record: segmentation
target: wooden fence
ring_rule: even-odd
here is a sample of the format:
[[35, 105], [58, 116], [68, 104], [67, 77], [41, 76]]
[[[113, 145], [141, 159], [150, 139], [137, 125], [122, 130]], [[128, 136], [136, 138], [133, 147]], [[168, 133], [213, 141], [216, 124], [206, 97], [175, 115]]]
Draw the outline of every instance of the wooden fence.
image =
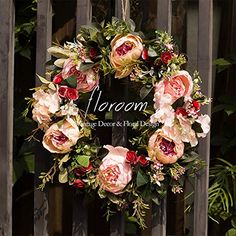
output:
[[[0, 217], [0, 236], [8, 236], [12, 235], [12, 150], [13, 128], [13, 102], [14, 60], [14, 5], [13, 0], [0, 0], [0, 20], [1, 24], [0, 31], [0, 129]], [[198, 48], [197, 61], [198, 69], [203, 79], [203, 87], [204, 93], [211, 97], [212, 73], [212, 30], [213, 0], [199, 0], [198, 21]], [[201, 142], [200, 149], [200, 154], [207, 164], [207, 167], [198, 175], [196, 179], [194, 201], [194, 236], [206, 236], [208, 228], [207, 225], [208, 218], [207, 213], [207, 198], [209, 162], [210, 136], [208, 133], [208, 137]], [[49, 0], [38, 0], [37, 21], [37, 36], [36, 73], [43, 75], [45, 72], [45, 63], [49, 58], [46, 49], [51, 45], [52, 29], [52, 2]], [[49, 235], [48, 230], [49, 226], [48, 217], [49, 212], [48, 195], [48, 191], [42, 192], [35, 190], [34, 195], [34, 236], [45, 236]], [[79, 204], [78, 197], [74, 196], [72, 236], [84, 236], [88, 235], [87, 224], [87, 212], [86, 208], [83, 204]], [[166, 235], [166, 199], [164, 199], [160, 207], [153, 207], [152, 212], [152, 222], [149, 226], [151, 235], [155, 235], [162, 236]], [[172, 0], [157, 0], [157, 28], [171, 32]], [[90, 23], [92, 18], [92, 6], [89, 0], [77, 0], [76, 19], [76, 30], [81, 25]], [[115, 236], [124, 235], [125, 226], [123, 215], [118, 215], [111, 220], [110, 225], [110, 235]], [[127, 140], [127, 133], [125, 128], [121, 129], [113, 128], [112, 144], [125, 145]], [[36, 154], [36, 165], [35, 172], [37, 178], [38, 172], [46, 165], [39, 160], [42, 152], [40, 149]], [[115, 11], [116, 16], [121, 17], [121, 1], [116, 0], [115, 7]], [[116, 113], [114, 119], [122, 119], [123, 113]], [[209, 116], [212, 111], [209, 105], [206, 112]]]

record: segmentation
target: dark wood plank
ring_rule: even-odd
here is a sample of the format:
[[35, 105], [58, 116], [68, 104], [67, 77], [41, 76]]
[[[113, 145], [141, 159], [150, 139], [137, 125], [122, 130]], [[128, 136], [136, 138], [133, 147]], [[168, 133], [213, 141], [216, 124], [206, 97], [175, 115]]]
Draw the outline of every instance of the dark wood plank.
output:
[[158, 29], [163, 30], [169, 33], [171, 33], [171, 25], [172, 11], [172, 7], [171, 0], [157, 0], [157, 27]]
[[[202, 87], [203, 93], [211, 97], [212, 93], [212, 45], [213, 23], [213, 0], [199, 0], [198, 29], [198, 69], [203, 80]], [[199, 173], [196, 179], [195, 184], [194, 209], [194, 236], [206, 236], [208, 231], [208, 193], [209, 169], [210, 147], [210, 133], [206, 138], [200, 141], [199, 146], [199, 153], [201, 157], [205, 160], [206, 164], [206, 168]], [[211, 111], [211, 106], [206, 106], [203, 111], [203, 113], [207, 113], [210, 117]]]
[[72, 235], [75, 236], [84, 236], [88, 235], [88, 210], [86, 205], [84, 201], [84, 197], [77, 194], [74, 194], [73, 207], [73, 216]]
[[85, 25], [91, 23], [92, 19], [92, 5], [90, 0], [85, 0], [87, 1], [81, 0], [77, 0], [76, 15], [76, 32], [78, 32], [81, 25]]
[[15, 21], [14, 5], [12, 0], [7, 1], [3, 0], [0, 0], [0, 20], [1, 24], [0, 31], [0, 96], [0, 134], [1, 132], [0, 141], [0, 156], [1, 160], [0, 169], [0, 236], [8, 236], [12, 235], [12, 159], [13, 145], [12, 147], [13, 139], [13, 103], [14, 81], [14, 19]]
[[[152, 208], [152, 228], [151, 235], [154, 236], [156, 235], [161, 236], [165, 236], [166, 234], [166, 223], [167, 219], [166, 210], [166, 205], [167, 201], [165, 197], [161, 202], [160, 206], [153, 205]], [[161, 30], [163, 30], [169, 33], [171, 33], [171, 25], [172, 7], [171, 0], [165, 0], [167, 1], [159, 0], [158, 0], [157, 5], [157, 28]]]
[[[48, 192], [47, 187], [44, 192], [42, 192], [36, 189], [40, 182], [38, 178], [40, 172], [45, 171], [49, 168], [48, 167], [47, 158], [49, 161], [48, 155], [42, 147], [38, 145], [35, 151], [36, 156], [35, 157], [35, 180], [34, 203], [34, 235], [37, 236], [43, 236], [41, 235], [47, 236], [49, 231], [48, 226], [49, 228], [48, 221]], [[36, 73], [40, 75], [44, 76], [46, 71], [45, 64], [50, 58], [47, 52], [47, 47], [51, 46], [52, 26], [52, 9], [50, 0], [38, 0], [37, 11], [37, 31], [36, 54]], [[36, 78], [36, 86], [41, 85], [40, 81]]]
[[[125, 222], [123, 213], [119, 213], [112, 217], [110, 224], [110, 235], [113, 236], [121, 236], [125, 235]], [[127, 144], [127, 127], [125, 126], [121, 126], [121, 127], [117, 125], [117, 126], [112, 127], [112, 145], [115, 146], [124, 146], [124, 148]], [[119, 98], [121, 97], [125, 100], [127, 99], [128, 81], [128, 79], [116, 80], [114, 79], [112, 82], [112, 91], [118, 95], [113, 96]], [[115, 3], [115, 16], [121, 19], [128, 19], [130, 16], [130, 3], [131, 2], [127, 1], [127, 6], [124, 0], [122, 6], [122, 1], [116, 0]], [[118, 112], [113, 112], [113, 121], [118, 122], [123, 122], [125, 119], [125, 112], [122, 110]], [[123, 10], [121, 9], [124, 8]]]
[[[88, 235], [88, 210], [83, 200], [83, 197], [78, 195], [74, 192], [73, 203], [73, 216], [72, 231], [72, 235], [75, 236], [84, 236]], [[77, 0], [76, 15], [76, 33], [78, 32], [81, 25], [85, 25], [91, 23], [92, 19], [92, 5], [90, 0], [86, 1], [82, 0]]]
[[152, 228], [151, 235], [155, 235], [162, 236], [166, 235], [166, 220], [167, 216], [166, 211], [166, 198], [164, 198], [161, 202], [160, 206], [158, 206], [155, 204], [152, 205]]

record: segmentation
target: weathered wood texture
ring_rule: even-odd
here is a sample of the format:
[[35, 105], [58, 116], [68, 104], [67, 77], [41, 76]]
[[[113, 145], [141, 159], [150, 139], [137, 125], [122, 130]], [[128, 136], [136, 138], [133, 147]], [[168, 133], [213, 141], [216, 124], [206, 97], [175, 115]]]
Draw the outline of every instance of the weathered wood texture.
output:
[[76, 32], [78, 32], [81, 25], [83, 25], [91, 23], [92, 19], [92, 8], [91, 1], [89, 0], [77, 0], [76, 15]]
[[[87, 236], [88, 234], [88, 210], [83, 200], [83, 197], [80, 196], [75, 193], [74, 192], [73, 207], [73, 216], [72, 235], [75, 236]], [[82, 0], [77, 0], [76, 15], [76, 33], [78, 32], [81, 25], [83, 25], [91, 23], [92, 19], [92, 5], [90, 0], [86, 1]]]
[[[202, 78], [203, 82], [202, 87], [203, 93], [210, 97], [212, 93], [212, 42], [213, 26], [213, 0], [199, 0], [198, 27], [198, 57], [197, 61], [198, 65], [198, 69]], [[206, 236], [208, 229], [208, 189], [209, 169], [210, 147], [210, 133], [208, 136], [200, 142], [199, 147], [199, 153], [206, 163], [206, 168], [200, 172], [197, 176], [195, 183], [194, 210], [194, 236]], [[207, 106], [204, 111], [206, 113], [210, 116], [211, 112], [211, 106]]]
[[0, 0], [0, 20], [1, 24], [0, 31], [0, 134], [1, 132], [0, 141], [0, 156], [1, 160], [0, 169], [0, 236], [12, 236], [12, 168], [13, 136], [13, 110], [14, 72], [14, 11], [14, 4], [12, 0], [7, 1], [3, 0]]
[[152, 209], [153, 213], [152, 214], [152, 228], [151, 235], [154, 236], [158, 235], [159, 236], [165, 236], [166, 234], [166, 221], [167, 217], [166, 210], [166, 198], [164, 198], [161, 203], [160, 206], [153, 204]]
[[[152, 210], [152, 228], [151, 235], [154, 236], [156, 235], [161, 236], [165, 236], [166, 234], [166, 223], [167, 219], [166, 212], [166, 199], [167, 198], [163, 199], [160, 206], [158, 207], [153, 205]], [[157, 27], [158, 29], [163, 30], [169, 33], [171, 33], [171, 25], [172, 7], [171, 0], [165, 0], [167, 1], [159, 0], [158, 0], [157, 5]]]
[[[36, 73], [44, 77], [46, 70], [45, 64], [50, 58], [47, 52], [47, 47], [51, 46], [52, 26], [52, 8], [50, 0], [38, 0], [37, 11], [37, 31], [36, 54]], [[45, 151], [41, 146], [37, 146], [35, 156], [35, 180], [34, 203], [34, 236], [47, 236], [49, 231], [48, 226], [49, 228], [48, 221], [48, 192], [46, 188], [44, 192], [42, 192], [36, 189], [40, 182], [39, 181], [38, 177], [41, 171], [46, 171], [48, 168], [47, 161], [48, 155]], [[40, 85], [40, 81], [36, 78], [36, 86]]]
[[157, 9], [157, 28], [161, 30], [163, 30], [169, 33], [171, 33], [171, 23], [172, 11], [172, 7], [171, 0], [158, 0]]
[[[118, 112], [113, 112], [113, 121], [118, 123], [117, 124], [116, 126], [112, 127], [112, 145], [115, 146], [124, 146], [124, 148], [127, 144], [127, 127], [123, 125], [119, 126], [119, 121], [122, 124], [125, 119], [125, 113], [123, 110]], [[121, 236], [125, 235], [125, 226], [124, 215], [121, 213], [119, 213], [112, 217], [110, 224], [110, 235], [113, 236]], [[128, 19], [130, 15], [130, 4], [128, 0], [127, 5], [124, 0], [122, 5], [122, 0], [120, 1], [116, 0], [115, 5], [115, 16], [121, 19]], [[113, 80], [115, 81], [112, 81], [112, 88], [114, 92], [114, 93], [118, 93], [116, 97], [118, 98], [122, 96], [125, 101], [127, 98], [128, 81], [126, 79], [126, 82], [122, 84], [122, 81], [117, 80]]]

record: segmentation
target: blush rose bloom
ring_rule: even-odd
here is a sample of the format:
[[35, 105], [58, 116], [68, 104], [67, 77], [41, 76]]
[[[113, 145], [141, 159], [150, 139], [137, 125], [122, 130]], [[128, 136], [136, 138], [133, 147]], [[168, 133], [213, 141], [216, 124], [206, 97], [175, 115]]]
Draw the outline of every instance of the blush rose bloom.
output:
[[46, 132], [43, 138], [43, 145], [45, 149], [52, 153], [66, 153], [70, 151], [71, 151], [71, 147], [75, 145], [80, 137], [81, 133], [75, 121], [71, 118], [66, 118], [68, 119], [64, 120], [62, 124], [56, 123], [49, 127], [49, 128]]
[[135, 62], [141, 57], [143, 49], [142, 40], [139, 36], [134, 35], [130, 34], [125, 35], [127, 36], [118, 35], [117, 34], [111, 42], [111, 48], [112, 50], [110, 56], [110, 61], [112, 65], [116, 71], [115, 76], [115, 78], [122, 78], [126, 77], [132, 72]]
[[103, 159], [98, 172], [97, 179], [100, 186], [103, 189], [114, 194], [121, 194], [123, 190], [131, 180], [132, 178], [132, 170], [131, 165], [126, 162], [126, 155], [128, 151], [128, 149], [120, 146], [114, 147], [110, 145], [105, 145], [104, 148], [108, 149], [109, 153]]
[[33, 104], [32, 117], [37, 123], [44, 126], [44, 129], [51, 120], [51, 115], [56, 113], [59, 109], [60, 108], [60, 104], [58, 96], [56, 92], [51, 90], [43, 91], [45, 90], [40, 89], [33, 93], [33, 97], [35, 101]]
[[167, 104], [172, 105], [175, 101], [181, 97], [185, 97], [185, 100], [189, 99], [191, 95], [193, 88], [193, 84], [192, 79], [188, 72], [183, 70], [178, 72], [172, 76], [168, 78], [165, 78], [155, 85], [155, 90], [154, 99], [155, 104], [154, 106], [156, 110], [165, 104]]
[[65, 62], [62, 70], [61, 73], [62, 78], [65, 79], [73, 75], [75, 75], [77, 79], [77, 88], [78, 92], [86, 93], [91, 91], [98, 85], [99, 81], [99, 77], [97, 73], [92, 69], [88, 69], [88, 70], [82, 72], [78, 70], [79, 66], [71, 59], [67, 59]]
[[181, 158], [184, 152], [184, 143], [182, 142], [176, 142], [171, 139], [163, 133], [161, 129], [159, 129], [150, 137], [148, 145], [148, 152], [149, 156], [153, 162], [157, 162], [158, 161], [164, 164], [170, 164], [174, 163], [180, 158]]

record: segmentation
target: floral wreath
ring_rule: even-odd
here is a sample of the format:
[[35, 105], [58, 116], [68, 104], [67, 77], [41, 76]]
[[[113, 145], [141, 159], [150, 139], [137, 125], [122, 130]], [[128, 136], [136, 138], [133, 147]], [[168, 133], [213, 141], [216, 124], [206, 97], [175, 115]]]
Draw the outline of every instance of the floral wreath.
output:
[[[29, 104], [32, 108], [32, 118], [38, 125], [30, 138], [34, 138], [35, 133], [39, 130], [45, 132], [41, 143], [53, 156], [53, 165], [47, 173], [42, 173], [39, 177], [42, 181], [39, 189], [43, 190], [46, 183], [52, 182], [54, 177], [58, 175], [59, 182], [71, 185], [90, 195], [94, 193], [105, 200], [107, 218], [116, 211], [124, 211], [128, 219], [139, 224], [141, 228], [145, 227], [144, 215], [151, 201], [157, 204], [166, 194], [169, 187], [173, 193], [179, 193], [183, 191], [184, 176], [193, 176], [204, 164], [197, 154], [196, 149], [198, 138], [205, 137], [209, 130], [210, 117], [201, 113], [201, 106], [209, 103], [209, 99], [201, 93], [199, 84], [200, 78], [196, 71], [192, 77], [187, 71], [181, 69], [186, 63], [185, 55], [179, 53], [171, 36], [165, 32], [155, 31], [155, 38], [151, 39], [147, 38], [142, 34], [134, 31], [134, 23], [130, 20], [126, 22], [113, 18], [111, 23], [105, 23], [82, 26], [76, 39], [72, 42], [66, 42], [64, 46], [56, 45], [51, 47], [47, 50], [53, 57], [54, 67], [47, 72], [48, 80], [38, 75], [42, 83], [41, 87], [36, 87]], [[98, 141], [92, 134], [92, 127], [87, 124], [96, 120], [96, 116], [92, 114], [86, 114], [80, 107], [80, 101], [86, 94], [91, 92], [104, 80], [108, 78], [112, 80], [127, 78], [131, 81], [142, 84], [144, 90], [154, 92], [154, 109], [142, 111], [148, 116], [147, 122], [148, 126], [139, 125], [135, 128], [138, 135], [130, 140], [130, 150], [125, 147], [108, 145], [101, 146]]]

